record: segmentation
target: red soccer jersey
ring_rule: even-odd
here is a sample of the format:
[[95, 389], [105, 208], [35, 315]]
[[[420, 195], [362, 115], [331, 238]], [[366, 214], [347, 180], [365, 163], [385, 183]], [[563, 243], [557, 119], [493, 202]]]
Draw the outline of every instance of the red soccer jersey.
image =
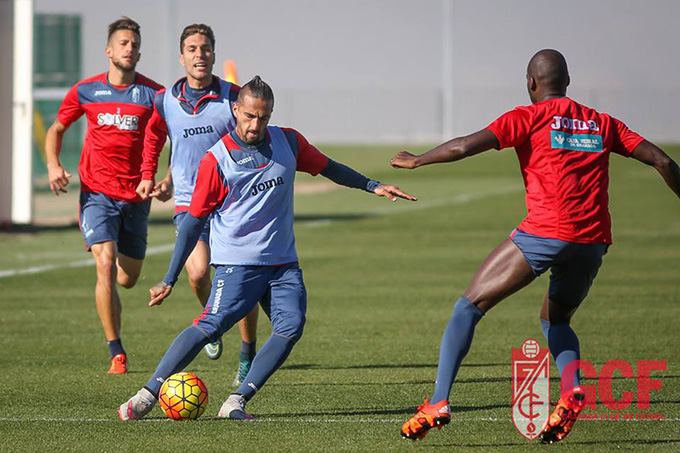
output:
[[106, 72], [77, 83], [67, 94], [62, 103], [56, 119], [62, 124], [68, 126], [84, 114], [87, 116], [88, 125], [78, 169], [82, 190], [105, 194], [115, 199], [126, 201], [141, 201], [135, 190], [141, 179], [142, 154], [145, 128], [153, 110], [153, 101], [156, 93], [162, 86], [138, 73], [134, 84], [122, 87], [110, 84]]
[[644, 139], [619, 120], [582, 105], [566, 97], [546, 100], [529, 106], [520, 106], [506, 113], [489, 125], [488, 129], [495, 134], [502, 148], [514, 147], [518, 156], [526, 190], [526, 203], [528, 214], [519, 226], [521, 230], [538, 236], [579, 243], [611, 243], [611, 221], [608, 208], [609, 158], [611, 151], [628, 157]]

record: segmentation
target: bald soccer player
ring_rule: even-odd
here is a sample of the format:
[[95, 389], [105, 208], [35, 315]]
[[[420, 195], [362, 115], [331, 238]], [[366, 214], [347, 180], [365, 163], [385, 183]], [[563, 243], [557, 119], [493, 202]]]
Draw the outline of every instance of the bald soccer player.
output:
[[393, 167], [411, 169], [430, 164], [456, 161], [488, 150], [514, 147], [518, 156], [526, 190], [527, 217], [484, 261], [467, 289], [454, 306], [453, 313], [442, 339], [434, 393], [401, 428], [401, 436], [414, 440], [423, 438], [431, 427], [449, 424], [451, 412], [448, 399], [459, 368], [471, 345], [475, 326], [491, 308], [550, 269], [550, 283], [540, 314], [542, 328], [562, 378], [561, 398], [540, 435], [543, 443], [559, 442], [570, 432], [579, 413], [585, 404], [585, 394], [580, 384], [578, 371], [564, 371], [569, 363], [580, 358], [579, 339], [569, 324], [572, 316], [586, 296], [611, 242], [611, 223], [608, 207], [608, 166], [611, 152], [634, 158], [656, 169], [673, 192], [680, 196], [680, 170], [677, 164], [660, 149], [629, 129], [621, 121], [571, 100], [565, 94], [570, 81], [566, 60], [557, 50], [540, 50], [529, 62], [526, 79], [532, 105], [518, 107], [506, 113], [482, 130], [467, 136], [453, 139], [419, 156], [401, 151], [390, 160]]

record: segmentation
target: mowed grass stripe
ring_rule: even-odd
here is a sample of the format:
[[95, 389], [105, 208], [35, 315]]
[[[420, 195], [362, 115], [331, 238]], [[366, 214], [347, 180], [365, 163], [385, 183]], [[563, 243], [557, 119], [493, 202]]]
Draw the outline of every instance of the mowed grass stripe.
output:
[[[521, 186], [508, 186], [485, 191], [459, 194], [450, 199], [427, 202], [418, 202], [414, 204], [401, 200], [401, 203], [409, 203], [408, 205], [383, 209], [375, 212], [375, 216], [393, 215], [411, 211], [457, 205], [467, 203], [487, 197], [506, 194], [522, 190]], [[12, 277], [22, 275], [29, 275], [44, 272], [51, 271], [62, 268], [77, 268], [94, 265], [94, 259], [87, 259], [63, 263], [32, 267], [21, 269], [13, 269], [0, 271], [0, 278]], [[296, 225], [296, 228], [313, 228], [328, 225], [336, 221], [332, 218], [321, 219], [303, 222]], [[146, 254], [147, 257], [170, 252], [174, 249], [174, 244], [166, 244], [148, 248]]]

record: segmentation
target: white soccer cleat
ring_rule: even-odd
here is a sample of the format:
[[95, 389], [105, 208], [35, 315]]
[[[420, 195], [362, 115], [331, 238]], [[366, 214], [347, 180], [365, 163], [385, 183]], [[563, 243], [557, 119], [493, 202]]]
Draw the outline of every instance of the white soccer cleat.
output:
[[151, 411], [157, 402], [157, 398], [154, 397], [149, 390], [143, 388], [139, 391], [125, 403], [119, 407], [118, 412], [119, 418], [123, 421], [137, 420], [142, 418]]
[[252, 420], [255, 418], [246, 412], [245, 407], [247, 402], [244, 396], [237, 394], [231, 394], [223, 404], [219, 410], [218, 417], [236, 420]]

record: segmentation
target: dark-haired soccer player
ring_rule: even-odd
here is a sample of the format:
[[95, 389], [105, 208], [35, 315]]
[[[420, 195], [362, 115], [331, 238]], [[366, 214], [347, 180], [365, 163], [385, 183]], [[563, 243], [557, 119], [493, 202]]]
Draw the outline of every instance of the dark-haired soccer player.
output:
[[121, 304], [115, 281], [125, 288], [133, 287], [139, 277], [146, 251], [147, 225], [150, 203], [141, 199], [135, 190], [140, 181], [144, 132], [152, 111], [153, 99], [162, 86], [134, 71], [140, 56], [140, 26], [130, 18], [124, 17], [109, 25], [105, 54], [109, 59], [108, 71], [79, 82], [68, 92], [61, 105], [56, 120], [48, 130], [46, 140], [47, 166], [51, 190], [57, 195], [65, 191], [71, 176], [61, 165], [59, 158], [63, 135], [72, 123], [85, 113], [88, 125], [78, 170], [81, 182], [80, 203], [80, 227], [87, 246], [95, 258], [97, 278], [95, 296], [97, 309], [110, 350], [111, 360], [110, 374], [126, 373], [127, 369], [127, 357], [121, 342]]
[[274, 104], [272, 89], [257, 76], [243, 87], [233, 108], [237, 128], [211, 147], [201, 161], [189, 212], [179, 228], [179, 234], [168, 272], [162, 282], [152, 287], [150, 306], [161, 304], [170, 294], [185, 261], [196, 243], [206, 221], [211, 217], [211, 263], [216, 269], [210, 298], [202, 314], [175, 339], [145, 387], [119, 408], [119, 417], [124, 421], [142, 418], [154, 407], [163, 381], [189, 364], [205, 344], [214, 341], [251, 310], [259, 301], [272, 323], [272, 334], [255, 357], [251, 369], [235, 393], [229, 396], [217, 416], [234, 419], [253, 419], [245, 410], [246, 404], [284, 362], [303, 332], [307, 302], [306, 291], [298, 261], [293, 230], [293, 186], [296, 170], [316, 175], [320, 173], [338, 184], [367, 191], [394, 201], [399, 197], [409, 200], [416, 200], [398, 188], [371, 180], [351, 169], [329, 159], [314, 147], [297, 130], [268, 126]]
[[544, 444], [559, 441], [569, 433], [584, 403], [585, 394], [579, 386], [579, 374], [564, 375], [565, 366], [580, 358], [579, 340], [569, 324], [572, 316], [586, 296], [611, 242], [611, 223], [608, 207], [608, 164], [611, 153], [634, 158], [656, 169], [671, 189], [680, 197], [680, 167], [657, 147], [626, 127], [621, 121], [571, 100], [565, 94], [570, 81], [566, 61], [556, 50], [541, 50], [530, 60], [527, 72], [527, 86], [532, 105], [518, 107], [503, 115], [483, 130], [445, 143], [420, 156], [403, 151], [393, 157], [391, 163], [393, 167], [411, 169], [430, 164], [455, 161], [492, 149], [516, 148], [526, 190], [527, 216], [513, 233], [486, 258], [468, 288], [455, 305], [451, 319], [442, 338], [435, 392], [402, 427], [401, 436], [415, 440], [424, 437], [430, 428], [447, 424], [450, 420], [449, 394], [460, 365], [471, 345], [476, 324], [494, 306], [550, 269], [550, 281], [541, 312], [541, 324], [551, 352], [562, 375], [563, 386], [560, 401], [541, 434]]
[[[215, 61], [215, 38], [212, 28], [204, 24], [192, 24], [185, 27], [180, 37], [180, 61], [187, 74], [174, 84], [169, 91], [162, 90], [157, 93], [154, 103], [154, 112], [148, 124], [142, 168], [142, 180], [136, 190], [143, 199], [154, 197], [166, 202], [175, 192], [175, 213], [173, 221], [177, 227], [188, 212], [195, 184], [199, 162], [208, 149], [235, 127], [232, 109], [240, 88], [213, 75], [212, 71]], [[187, 272], [190, 285], [201, 305], [205, 306], [210, 294], [211, 283], [210, 270], [209, 223], [205, 228], [186, 263]], [[242, 341], [239, 365], [233, 384], [238, 386], [249, 370], [256, 351], [256, 337], [258, 310], [257, 305], [239, 324]], [[170, 166], [165, 178], [156, 184], [154, 182], [159, 156], [169, 133], [171, 148]], [[218, 359], [222, 352], [222, 338], [205, 346], [206, 353], [210, 359]]]

